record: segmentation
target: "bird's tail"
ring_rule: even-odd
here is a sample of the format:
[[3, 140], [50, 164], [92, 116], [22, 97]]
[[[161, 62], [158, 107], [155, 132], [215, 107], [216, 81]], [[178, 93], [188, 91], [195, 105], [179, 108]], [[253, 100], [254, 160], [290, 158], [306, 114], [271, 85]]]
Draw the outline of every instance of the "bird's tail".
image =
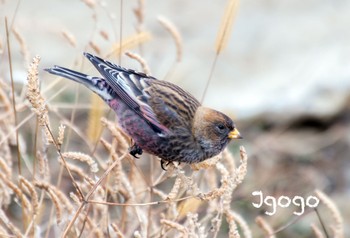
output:
[[82, 73], [66, 68], [58, 66], [55, 65], [54, 67], [45, 69], [45, 71], [46, 71], [52, 74], [73, 80], [84, 85], [97, 94], [103, 99], [106, 101], [113, 98], [112, 92], [113, 94], [113, 92], [109, 86], [103, 78], [91, 76]]

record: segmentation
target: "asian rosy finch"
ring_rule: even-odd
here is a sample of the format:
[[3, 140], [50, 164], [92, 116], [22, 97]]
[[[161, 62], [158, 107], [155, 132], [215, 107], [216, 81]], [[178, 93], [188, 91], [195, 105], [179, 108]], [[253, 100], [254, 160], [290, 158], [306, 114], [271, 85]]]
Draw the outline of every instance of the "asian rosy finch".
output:
[[118, 122], [123, 131], [131, 137], [135, 143], [130, 149], [130, 153], [135, 157], [142, 154], [142, 150], [162, 158], [162, 166], [165, 161], [170, 162], [175, 161], [189, 163], [196, 163], [212, 157], [220, 153], [226, 146], [231, 139], [237, 139], [241, 137], [232, 120], [222, 113], [202, 106], [198, 100], [178, 86], [166, 81], [162, 81], [148, 75], [118, 66], [88, 53], [83, 53], [103, 76], [101, 77], [94, 77], [62, 67], [56, 66], [45, 70], [51, 73], [81, 83], [99, 95], [116, 113]]

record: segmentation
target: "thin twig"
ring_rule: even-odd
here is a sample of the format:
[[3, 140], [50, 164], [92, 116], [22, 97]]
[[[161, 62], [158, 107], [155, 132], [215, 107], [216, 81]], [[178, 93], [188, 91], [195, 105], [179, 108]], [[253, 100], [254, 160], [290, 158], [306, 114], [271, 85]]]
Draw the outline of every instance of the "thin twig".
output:
[[[116, 160], [115, 160], [104, 173], [100, 178], [94, 185], [90, 190], [83, 201], [81, 203], [79, 207], [74, 216], [67, 226], [64, 232], [62, 237], [66, 237], [69, 231], [73, 225], [79, 215], [80, 211], [84, 208], [87, 203], [89, 199], [95, 191], [96, 189], [102, 182], [107, 176], [110, 172], [116, 165], [120, 163], [120, 161]], [[125, 152], [119, 159], [119, 160], [123, 159], [127, 154], [129, 152]]]
[[[12, 102], [15, 124], [14, 126], [17, 127], [18, 120], [17, 116], [16, 107], [15, 93], [13, 76], [12, 61], [11, 54], [11, 50], [9, 36], [7, 17], [5, 17], [6, 38], [7, 42], [8, 57], [9, 63], [9, 67], [11, 83], [12, 97]], [[19, 142], [18, 129], [15, 130], [16, 140], [17, 155], [18, 167], [18, 172], [19, 176], [22, 176], [21, 153], [20, 154]], [[23, 209], [22, 218], [23, 226], [26, 227], [26, 215]], [[24, 207], [23, 200], [23, 194], [21, 194], [21, 201], [22, 207]], [[19, 184], [20, 189], [22, 190], [22, 184]], [[16, 5], [19, 6], [19, 5], [20, 4]]]
[[209, 87], [209, 85], [212, 79], [213, 74], [216, 64], [218, 58], [218, 54], [215, 54], [214, 61], [213, 61], [209, 75], [209, 77], [205, 85], [204, 91], [202, 95], [201, 101], [199, 102], [203, 103], [204, 100], [208, 89]]
[[324, 223], [321, 217], [317, 208], [318, 207], [314, 208], [314, 210], [316, 213], [321, 225], [324, 232], [327, 238], [329, 238], [329, 236]]
[[[9, 63], [9, 67], [11, 83], [12, 97], [12, 102], [14, 117], [15, 122], [15, 126], [17, 126], [18, 120], [16, 110], [16, 103], [15, 96], [14, 83], [13, 76], [12, 61], [10, 45], [9, 34], [8, 26], [7, 17], [5, 17], [6, 36], [7, 42], [7, 46]], [[16, 139], [17, 151], [18, 167], [18, 171], [19, 175], [22, 175], [21, 166], [21, 156], [19, 147], [18, 130], [16, 130]]]

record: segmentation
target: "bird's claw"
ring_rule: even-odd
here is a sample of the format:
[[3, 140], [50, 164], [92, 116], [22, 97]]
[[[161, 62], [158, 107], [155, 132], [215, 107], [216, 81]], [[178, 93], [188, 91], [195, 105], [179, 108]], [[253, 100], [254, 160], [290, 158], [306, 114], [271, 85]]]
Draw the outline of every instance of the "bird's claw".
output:
[[142, 155], [143, 151], [142, 148], [140, 148], [136, 143], [132, 145], [129, 149], [130, 156], [131, 154], [133, 157], [138, 159], [139, 157], [136, 155]]
[[[165, 168], [166, 167], [171, 163], [173, 162], [169, 161], [162, 160], [160, 161], [161, 167], [164, 171], [167, 171], [167, 169]], [[163, 166], [165, 165], [165, 167]]]

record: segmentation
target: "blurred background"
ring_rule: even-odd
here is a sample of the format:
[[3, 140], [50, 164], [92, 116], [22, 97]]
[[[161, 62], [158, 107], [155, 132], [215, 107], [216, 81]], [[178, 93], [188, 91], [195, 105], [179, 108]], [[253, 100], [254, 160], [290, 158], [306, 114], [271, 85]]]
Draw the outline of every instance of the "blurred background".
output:
[[[232, 207], [242, 215], [249, 223], [266, 210], [254, 208], [251, 202], [258, 202], [252, 195], [252, 191], [261, 191], [265, 194], [276, 197], [283, 195], [293, 197], [297, 195], [307, 198], [317, 188], [329, 195], [341, 211], [345, 224], [349, 225], [350, 211], [348, 204], [350, 197], [350, 10], [350, 1], [340, 0], [279, 1], [275, 0], [246, 0], [240, 2], [227, 46], [218, 57], [203, 104], [225, 112], [233, 118], [244, 139], [229, 145], [235, 155], [239, 153], [239, 145], [244, 145], [249, 157], [248, 176], [235, 192]], [[26, 79], [28, 65], [33, 56], [40, 55], [42, 69], [56, 64], [77, 69], [89, 74], [97, 74], [83, 57], [82, 52], [87, 51], [109, 59], [124, 66], [141, 70], [137, 62], [125, 56], [111, 53], [117, 49], [120, 41], [130, 40], [129, 50], [141, 55], [148, 64], [153, 76], [176, 83], [201, 99], [215, 56], [215, 42], [227, 2], [223, 0], [186, 1], [182, 0], [162, 1], [144, 0], [144, 20], [140, 25], [133, 11], [140, 1], [123, 1], [121, 6], [120, 1], [37, 0], [33, 1], [10, 1], [2, 0], [0, 4], [1, 25], [0, 29], [1, 57], [0, 73], [2, 80], [9, 82], [8, 63], [4, 22], [4, 17], [8, 18], [9, 26], [15, 30], [11, 37], [12, 65], [17, 88], [21, 88]], [[41, 70], [40, 75], [43, 89], [48, 98], [63, 88], [62, 92], [50, 99], [49, 106], [69, 118], [76, 99], [81, 110], [76, 111], [75, 126], [84, 128], [86, 115], [90, 104], [90, 91], [64, 79], [48, 89], [54, 78]], [[281, 237], [312, 237], [309, 227], [311, 220], [315, 221], [315, 213], [310, 213], [297, 220], [283, 231]], [[170, 34], [156, 19], [161, 15], [176, 25], [182, 39], [182, 58], [177, 62], [176, 44]], [[296, 218], [292, 213], [295, 208], [279, 209], [275, 216], [265, 217], [276, 229]], [[147, 32], [140, 45], [133, 43], [136, 32]], [[327, 221], [330, 217], [328, 213], [323, 214], [320, 210], [321, 216]], [[346, 235], [350, 234], [350, 228], [345, 225]], [[77, 141], [68, 146], [80, 146]]]

